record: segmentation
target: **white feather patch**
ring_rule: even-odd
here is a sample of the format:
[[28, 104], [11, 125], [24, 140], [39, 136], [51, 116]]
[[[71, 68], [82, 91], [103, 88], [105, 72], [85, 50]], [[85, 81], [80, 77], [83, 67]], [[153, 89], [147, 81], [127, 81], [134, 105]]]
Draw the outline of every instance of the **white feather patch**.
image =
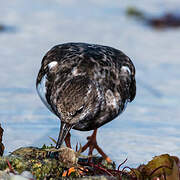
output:
[[52, 61], [52, 62], [48, 64], [48, 68], [50, 69], [57, 65], [57, 61]]
[[113, 93], [110, 89], [108, 89], [105, 94], [106, 102], [107, 106], [109, 106], [113, 108], [114, 109], [118, 110], [118, 106], [116, 100], [116, 99]]
[[121, 70], [129, 73], [130, 75], [131, 73], [131, 72], [128, 66], [123, 66], [122, 65]]
[[37, 86], [37, 90], [38, 94], [42, 101], [51, 112], [53, 112], [52, 108], [51, 107], [48, 103], [46, 97], [47, 90], [45, 84], [46, 86], [46, 81], [47, 81], [46, 77], [48, 76], [44, 75], [41, 80], [39, 84]]
[[74, 67], [72, 70], [72, 75], [76, 76], [79, 75], [77, 67]]

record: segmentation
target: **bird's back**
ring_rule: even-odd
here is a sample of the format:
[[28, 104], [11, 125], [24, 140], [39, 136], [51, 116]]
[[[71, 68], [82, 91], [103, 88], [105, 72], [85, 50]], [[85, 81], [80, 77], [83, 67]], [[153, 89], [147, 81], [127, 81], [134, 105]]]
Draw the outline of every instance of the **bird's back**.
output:
[[[42, 80], [44, 76], [46, 76], [45, 89], [45, 104], [50, 107], [51, 111], [53, 111], [53, 102], [50, 98], [52, 94], [58, 94], [57, 89], [59, 88], [66, 82], [74, 77], [79, 76], [86, 77], [89, 79], [100, 89], [102, 96], [104, 96], [104, 101], [102, 102], [101, 109], [97, 115], [90, 122], [88, 121], [85, 123], [80, 123], [73, 128], [83, 130], [89, 130], [97, 128], [113, 119], [124, 110], [126, 103], [133, 100], [135, 96], [136, 92], [135, 71], [134, 65], [130, 59], [122, 52], [116, 49], [110, 47], [98, 45], [82, 43], [67, 43], [65, 44], [57, 45], [47, 52], [42, 61], [42, 65], [37, 79], [37, 88], [38, 84], [42, 84]], [[56, 112], [53, 113], [57, 114]]]

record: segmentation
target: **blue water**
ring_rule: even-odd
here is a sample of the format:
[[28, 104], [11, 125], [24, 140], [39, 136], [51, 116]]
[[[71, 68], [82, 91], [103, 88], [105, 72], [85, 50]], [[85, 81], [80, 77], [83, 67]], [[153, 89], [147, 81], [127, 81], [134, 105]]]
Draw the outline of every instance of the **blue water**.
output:
[[[34, 1], [16, 0], [12, 1], [8, 0], [1, 3], [0, 10], [0, 23], [10, 27], [10, 31], [0, 32], [0, 122], [4, 130], [4, 135], [3, 139], [6, 149], [5, 154], [19, 147], [32, 145], [39, 146], [52, 143], [48, 136], [55, 138], [58, 136], [59, 128], [59, 120], [53, 115], [48, 110], [42, 103], [37, 95], [35, 88], [35, 83], [41, 60], [45, 53], [53, 46], [57, 44], [71, 41], [95, 43], [107, 45], [120, 49], [128, 55], [133, 61], [136, 67], [137, 91], [137, 95], [133, 103], [128, 104], [126, 111], [119, 117], [115, 120], [99, 129], [98, 136], [98, 140], [99, 144], [110, 157], [118, 163], [122, 162], [127, 156], [128, 160], [127, 165], [136, 166], [151, 159], [153, 155], [158, 155], [164, 153], [180, 156], [180, 122], [180, 75], [179, 71], [180, 65], [180, 53], [179, 49], [180, 33], [180, 29], [155, 30], [136, 20], [125, 15], [125, 11], [128, 6], [135, 6], [149, 15], [160, 15], [164, 12], [171, 11], [178, 11], [180, 8], [180, 2], [177, 0], [140, 0], [135, 2], [130, 0], [124, 2], [104, 0], [97, 1], [91, 0], [68, 0], [64, 1], [54, 0], [42, 0]], [[81, 132], [72, 130], [72, 141], [74, 146], [78, 141], [83, 145], [86, 141], [85, 136], [92, 132]]]

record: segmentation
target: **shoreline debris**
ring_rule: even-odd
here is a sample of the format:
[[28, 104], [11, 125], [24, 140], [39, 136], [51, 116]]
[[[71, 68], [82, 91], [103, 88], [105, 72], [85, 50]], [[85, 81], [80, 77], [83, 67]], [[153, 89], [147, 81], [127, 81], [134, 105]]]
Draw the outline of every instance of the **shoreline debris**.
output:
[[30, 147], [23, 147], [16, 150], [7, 156], [0, 157], [0, 177], [22, 176], [25, 178], [24, 174], [27, 174], [26, 179], [32, 180], [35, 179], [39, 180], [44, 179], [52, 179], [67, 178], [72, 179], [76, 178], [81, 179], [98, 179], [98, 177], [105, 180], [107, 179], [130, 180], [180, 180], [179, 175], [180, 162], [178, 158], [167, 154], [163, 154], [155, 157], [145, 165], [141, 165], [137, 168], [132, 168], [125, 166], [126, 160], [122, 163], [117, 168], [114, 162], [110, 164], [101, 157], [92, 157], [91, 161], [88, 160], [88, 157], [83, 156], [78, 152], [66, 147], [61, 148], [57, 150], [51, 146], [52, 147], [43, 146], [42, 148]]
[[180, 14], [170, 13], [171, 12], [165, 13], [163, 14], [165, 15], [155, 17], [152, 16], [150, 17], [142, 11], [138, 9], [135, 7], [128, 7], [126, 10], [126, 15], [128, 16], [137, 18], [137, 19], [142, 21], [154, 28], [160, 29], [171, 28], [176, 28], [180, 27]]

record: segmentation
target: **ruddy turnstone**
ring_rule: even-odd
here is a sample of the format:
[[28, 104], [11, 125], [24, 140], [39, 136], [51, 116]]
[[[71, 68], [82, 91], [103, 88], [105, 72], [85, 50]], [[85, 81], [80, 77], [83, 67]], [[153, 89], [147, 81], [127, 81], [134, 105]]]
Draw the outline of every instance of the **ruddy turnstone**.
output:
[[135, 97], [136, 93], [135, 68], [130, 58], [121, 51], [111, 47], [93, 44], [81, 43], [67, 43], [63, 44], [57, 45], [47, 52], [42, 61], [36, 84], [38, 94], [43, 102], [51, 112], [55, 114], [60, 119], [61, 123], [59, 136], [57, 141], [56, 148], [60, 148], [63, 142], [65, 141], [67, 146], [70, 147], [70, 133], [71, 128], [82, 131], [94, 130], [93, 134], [89, 139], [88, 143], [82, 148], [82, 151], [86, 150], [89, 146], [89, 154], [92, 154], [93, 149], [95, 148], [108, 160], [108, 158], [99, 147], [96, 142], [96, 138], [97, 128], [111, 121], [124, 111], [127, 103], [132, 101]]

